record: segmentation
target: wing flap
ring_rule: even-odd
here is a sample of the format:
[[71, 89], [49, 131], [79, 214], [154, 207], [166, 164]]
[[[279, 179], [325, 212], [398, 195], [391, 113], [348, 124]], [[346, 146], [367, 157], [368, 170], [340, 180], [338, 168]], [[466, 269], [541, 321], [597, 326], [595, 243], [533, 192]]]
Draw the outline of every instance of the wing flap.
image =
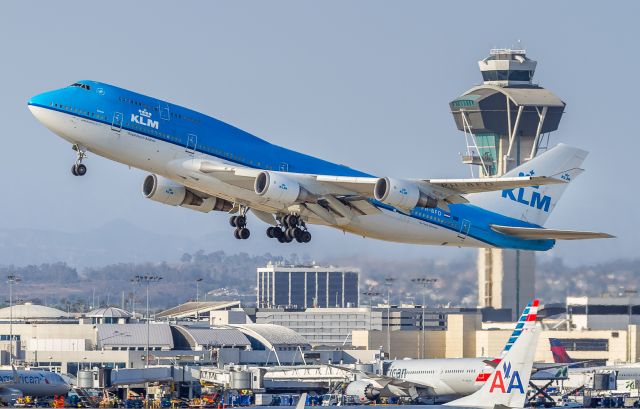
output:
[[616, 237], [606, 233], [586, 231], [560, 230], [540, 228], [517, 227], [494, 225], [490, 225], [491, 229], [499, 233], [526, 240], [542, 240], [546, 239], [567, 240], [593, 239], [600, 238], [612, 238]]

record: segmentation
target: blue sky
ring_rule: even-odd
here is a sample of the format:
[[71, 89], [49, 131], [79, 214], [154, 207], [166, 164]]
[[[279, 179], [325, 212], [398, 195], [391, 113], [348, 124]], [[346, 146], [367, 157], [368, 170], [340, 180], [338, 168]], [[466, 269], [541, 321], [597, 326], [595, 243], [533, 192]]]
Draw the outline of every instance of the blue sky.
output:
[[[548, 227], [602, 230], [618, 235], [618, 240], [563, 243], [544, 257], [560, 255], [572, 264], [637, 256], [638, 196], [633, 174], [640, 149], [635, 106], [638, 94], [638, 2], [586, 3], [548, 1], [530, 2], [325, 1], [185, 2], [158, 1], [40, 2], [7, 1], [0, 4], [0, 109], [3, 125], [0, 169], [5, 177], [0, 227], [81, 231], [122, 219], [148, 230], [195, 237], [217, 231], [233, 240], [224, 215], [204, 215], [143, 200], [139, 190], [145, 173], [92, 155], [88, 160], [89, 174], [79, 179], [68, 172], [75, 157], [68, 144], [41, 126], [28, 112], [25, 101], [32, 95], [86, 78], [107, 82], [193, 108], [233, 124], [278, 144], [380, 175], [404, 177], [467, 177], [470, 171], [460, 163], [459, 155], [464, 149], [464, 138], [454, 125], [447, 103], [481, 80], [476, 63], [493, 47], [510, 47], [520, 41], [539, 65], [534, 79], [567, 102], [565, 117], [550, 141], [573, 144], [592, 152], [584, 165], [587, 171], [571, 186], [549, 220]], [[325, 229], [305, 251], [333, 248], [345, 254], [351, 248], [390, 257], [440, 256], [453, 257], [469, 253], [463, 250], [376, 243]], [[238, 250], [252, 252], [250, 241], [238, 246]]]

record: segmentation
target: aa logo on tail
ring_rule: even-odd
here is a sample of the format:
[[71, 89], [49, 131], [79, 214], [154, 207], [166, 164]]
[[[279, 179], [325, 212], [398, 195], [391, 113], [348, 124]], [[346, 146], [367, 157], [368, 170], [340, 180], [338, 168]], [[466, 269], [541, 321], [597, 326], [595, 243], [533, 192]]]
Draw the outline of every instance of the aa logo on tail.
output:
[[496, 390], [502, 393], [511, 393], [512, 389], [517, 389], [520, 393], [525, 394], [524, 389], [519, 372], [515, 370], [512, 373], [511, 362], [503, 362], [502, 368], [497, 368], [494, 376], [492, 382], [489, 392], [492, 393]]

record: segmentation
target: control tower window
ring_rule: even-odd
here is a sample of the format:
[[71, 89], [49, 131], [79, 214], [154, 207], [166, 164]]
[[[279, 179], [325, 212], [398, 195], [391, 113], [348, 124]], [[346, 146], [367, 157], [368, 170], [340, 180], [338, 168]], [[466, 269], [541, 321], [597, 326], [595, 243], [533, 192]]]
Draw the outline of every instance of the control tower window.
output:
[[524, 81], [529, 82], [533, 76], [533, 72], [526, 70], [492, 70], [490, 71], [483, 71], [482, 73], [484, 81]]

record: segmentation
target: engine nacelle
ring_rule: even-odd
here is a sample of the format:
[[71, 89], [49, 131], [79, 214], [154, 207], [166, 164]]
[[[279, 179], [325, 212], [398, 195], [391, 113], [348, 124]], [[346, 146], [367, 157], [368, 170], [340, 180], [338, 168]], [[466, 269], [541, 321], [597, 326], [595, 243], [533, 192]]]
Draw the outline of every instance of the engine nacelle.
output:
[[356, 397], [360, 403], [365, 403], [371, 401], [375, 401], [380, 395], [380, 390], [376, 389], [371, 383], [366, 380], [358, 380], [348, 384], [345, 390], [345, 395], [352, 396]]
[[308, 199], [312, 196], [297, 182], [288, 178], [280, 173], [264, 171], [259, 173], [254, 182], [254, 190], [256, 194], [270, 201], [274, 201], [286, 205], [292, 205]]
[[374, 189], [374, 195], [375, 199], [381, 202], [394, 207], [405, 210], [409, 210], [415, 207], [433, 208], [437, 207], [437, 199], [422, 192], [416, 183], [409, 181], [399, 179], [385, 178], [381, 178], [376, 181]]
[[174, 182], [166, 178], [151, 174], [146, 177], [143, 183], [142, 191], [145, 197], [158, 202], [174, 206], [179, 206], [206, 213], [214, 210], [219, 211], [229, 211], [234, 206], [231, 202], [215, 197], [209, 197], [203, 198], [188, 189], [183, 185]]

